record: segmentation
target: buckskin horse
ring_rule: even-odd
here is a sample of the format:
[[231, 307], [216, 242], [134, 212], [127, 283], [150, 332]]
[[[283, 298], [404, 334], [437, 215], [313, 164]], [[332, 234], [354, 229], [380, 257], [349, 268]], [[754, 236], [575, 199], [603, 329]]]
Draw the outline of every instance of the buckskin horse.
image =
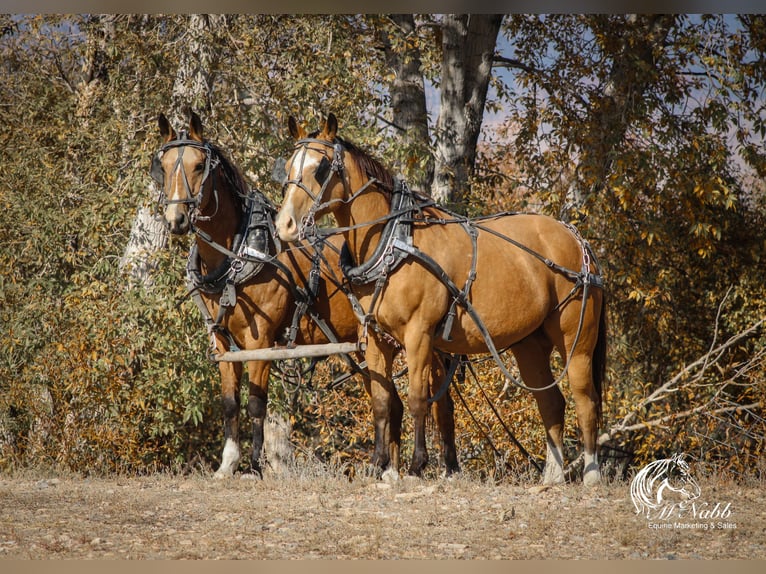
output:
[[[371, 156], [337, 135], [338, 120], [330, 113], [319, 131], [310, 134], [291, 117], [288, 124], [295, 148], [287, 163], [282, 205], [274, 222], [281, 240], [289, 242], [305, 237], [317, 244], [323, 235], [313, 222], [324, 213], [333, 213], [346, 242], [342, 265], [366, 314], [366, 361], [371, 373], [374, 417], [385, 421], [389, 415], [383, 407], [396, 391], [390, 379], [390, 360], [378, 331], [388, 333], [405, 348], [409, 377], [408, 402], [414, 425], [415, 443], [409, 473], [420, 474], [428, 459], [425, 440], [425, 424], [431, 363], [428, 359], [434, 348], [453, 354], [481, 354], [490, 352], [507, 377], [513, 377], [503, 364], [498, 349], [512, 349], [523, 381], [514, 383], [533, 392], [546, 431], [547, 451], [543, 484], [565, 481], [563, 439], [565, 401], [557, 383], [567, 374], [584, 445], [583, 483], [590, 486], [600, 481], [597, 447], [606, 353], [605, 305], [601, 275], [590, 247], [574, 228], [544, 215], [507, 213], [470, 219], [449, 212], [428, 199], [410, 191]], [[560, 377], [554, 379], [549, 358], [556, 347], [566, 366]]]
[[[265, 349], [287, 338], [288, 344], [315, 344], [357, 341], [359, 323], [346, 296], [338, 287], [340, 238], [322, 255], [323, 265], [305, 249], [280, 250], [274, 235], [273, 214], [276, 210], [260, 192], [250, 189], [241, 173], [215, 145], [204, 139], [202, 122], [196, 113], [189, 112], [189, 129], [177, 134], [163, 114], [157, 118], [162, 144], [152, 161], [151, 174], [160, 187], [165, 222], [173, 234], [195, 233], [187, 269], [190, 290], [207, 324], [213, 351], [219, 353], [239, 349]], [[219, 362], [225, 438], [220, 466], [214, 475], [219, 478], [231, 477], [238, 467], [241, 453], [239, 443], [240, 385], [243, 372], [242, 362]], [[262, 476], [261, 461], [267, 405], [270, 361], [248, 361], [249, 391], [247, 411], [252, 420], [251, 470]], [[458, 470], [451, 400], [446, 396], [435, 406], [447, 473]], [[390, 417], [376, 426], [394, 459], [397, 472], [403, 407], [398, 395], [391, 398]], [[434, 355], [434, 370], [444, 372], [440, 358]], [[363, 372], [364, 388], [370, 393], [370, 377]], [[383, 343], [383, 352], [393, 356], [396, 349]], [[374, 456], [373, 463], [382, 466]]]

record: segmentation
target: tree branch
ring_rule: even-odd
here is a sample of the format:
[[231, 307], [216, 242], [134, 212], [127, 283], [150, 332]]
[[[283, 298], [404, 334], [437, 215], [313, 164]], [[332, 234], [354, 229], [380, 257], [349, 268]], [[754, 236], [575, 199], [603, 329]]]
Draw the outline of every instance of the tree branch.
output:
[[[686, 418], [704, 411], [710, 404], [703, 405], [677, 413], [675, 413], [645, 422], [633, 424], [628, 426], [619, 426], [613, 427], [599, 437], [598, 444], [602, 445], [615, 436], [620, 433], [637, 431], [665, 425], [667, 423]], [[739, 405], [724, 407], [707, 412], [712, 415], [736, 411], [740, 411], [762, 407], [763, 405], [762, 401], [758, 401], [747, 405]]]
[[493, 59], [493, 67], [499, 67], [513, 69], [520, 69], [531, 74], [537, 74], [538, 70], [535, 68], [524, 63], [519, 60], [513, 59], [498, 55], [495, 55]]
[[[677, 384], [691, 372], [700, 367], [706, 369], [719, 361], [724, 351], [743, 339], [751, 335], [766, 322], [766, 318], [757, 322], [745, 330], [733, 336], [717, 347], [711, 349], [704, 355], [695, 361], [686, 366], [667, 382], [658, 388], [646, 398], [631, 412], [626, 415], [616, 428], [627, 428], [628, 424], [637, 417], [640, 410], [655, 402], [659, 401], [667, 395], [678, 391]], [[716, 355], [713, 360], [709, 359], [712, 355]]]

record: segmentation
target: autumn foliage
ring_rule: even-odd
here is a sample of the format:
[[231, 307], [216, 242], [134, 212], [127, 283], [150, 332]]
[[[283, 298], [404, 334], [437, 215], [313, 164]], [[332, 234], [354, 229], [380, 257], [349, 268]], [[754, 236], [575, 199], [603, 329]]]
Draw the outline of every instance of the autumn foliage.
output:
[[[599, 255], [609, 289], [609, 360], [601, 456], [616, 477], [658, 457], [684, 451], [709, 468], [740, 476], [763, 475], [766, 386], [766, 263], [766, 165], [764, 105], [766, 30], [762, 17], [632, 20], [619, 16], [521, 16], [506, 17], [503, 30], [514, 53], [503, 61], [512, 76], [495, 74], [488, 108], [503, 111], [504, 119], [486, 127], [464, 207], [470, 213], [534, 209], [575, 223]], [[207, 337], [195, 305], [182, 297], [188, 239], [176, 240], [155, 255], [151, 287], [133, 286], [120, 262], [137, 208], [154, 204], [148, 162], [159, 144], [155, 123], [158, 112], [167, 112], [187, 28], [187, 17], [122, 15], [115, 17], [0, 17], [0, 114], [3, 157], [0, 172], [0, 469], [34, 465], [96, 474], [217, 467], [222, 442], [217, 368], [206, 357]], [[200, 111], [210, 138], [222, 146], [252, 182], [279, 203], [278, 187], [269, 180], [273, 160], [289, 150], [284, 118], [300, 113], [308, 124], [332, 110], [341, 119], [345, 136], [393, 165], [425, 165], [423, 158], [401, 157], [396, 130], [377, 119], [387, 117], [390, 103], [379, 79], [391, 76], [379, 45], [380, 34], [397, 32], [384, 17], [230, 16], [226, 34], [210, 36], [217, 55], [209, 100]], [[509, 385], [490, 361], [479, 359], [454, 386], [458, 451], [462, 468], [488, 478], [537, 480], [536, 469], [512, 437], [540, 464], [546, 440], [532, 396]], [[359, 377], [337, 382], [344, 365], [332, 358], [301, 377], [274, 375], [269, 408], [291, 422], [296, 455], [346, 467], [370, 459], [372, 440], [370, 408]], [[438, 19], [424, 16], [414, 36], [392, 42], [403, 51], [418, 45], [427, 77], [438, 87]], [[567, 409], [569, 460], [577, 457], [573, 408]], [[430, 429], [432, 461], [438, 451], [437, 429]], [[243, 408], [242, 437], [250, 433]], [[406, 396], [406, 374], [396, 384]], [[405, 457], [410, 426], [405, 415]]]

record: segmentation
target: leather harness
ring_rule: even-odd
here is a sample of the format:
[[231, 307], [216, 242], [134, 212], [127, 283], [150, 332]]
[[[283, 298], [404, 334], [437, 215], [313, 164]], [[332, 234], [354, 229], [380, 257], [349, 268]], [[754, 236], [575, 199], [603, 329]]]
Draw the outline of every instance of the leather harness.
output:
[[[582, 290], [583, 302], [587, 302], [590, 287], [604, 289], [604, 282], [600, 267], [590, 246], [573, 225], [563, 223], [581, 246], [582, 264], [580, 271], [571, 270], [554, 262], [519, 242], [482, 224], [484, 220], [518, 214], [511, 212], [476, 218], [469, 218], [439, 207], [449, 218], [432, 219], [423, 217], [422, 208], [437, 205], [426, 197], [412, 193], [403, 181], [395, 180], [391, 196], [391, 212], [379, 222], [385, 222], [381, 237], [372, 255], [367, 261], [357, 264], [345, 243], [341, 255], [341, 270], [351, 284], [360, 285], [376, 282], [369, 310], [365, 311], [353, 295], [349, 295], [358, 318], [362, 323], [365, 336], [369, 325], [381, 332], [374, 319], [375, 306], [389, 276], [408, 256], [416, 259], [444, 284], [452, 298], [450, 308], [440, 323], [439, 329], [442, 340], [449, 341], [458, 304], [470, 316], [481, 334], [489, 352], [505, 376], [515, 385], [526, 390], [538, 392], [558, 385], [566, 374], [573, 354], [570, 352], [565, 366], [560, 376], [547, 387], [532, 389], [512, 375], [505, 366], [486, 326], [470, 301], [470, 291], [476, 276], [478, 230], [495, 235], [536, 258], [554, 272], [564, 275], [574, 283], [573, 290], [552, 309], [558, 310]], [[472, 258], [471, 269], [463, 288], [459, 288], [439, 263], [413, 244], [412, 224], [416, 223], [460, 224], [472, 240]], [[296, 184], [310, 196], [314, 202], [307, 217], [302, 221], [301, 235], [308, 238], [313, 246], [324, 243], [324, 236], [346, 231], [359, 226], [369, 226], [373, 221], [350, 227], [321, 230], [316, 229], [313, 215], [330, 204], [321, 202], [324, 192], [334, 174], [340, 175], [344, 169], [342, 139], [330, 142], [314, 138], [308, 138], [296, 141], [296, 148], [317, 142], [335, 151], [329, 168], [322, 171], [321, 192], [314, 196], [300, 180], [284, 181], [284, 186]], [[573, 349], [578, 344], [583, 325], [586, 305], [582, 304], [578, 328], [573, 344]], [[372, 177], [345, 202], [349, 202], [378, 181]], [[428, 401], [439, 400], [452, 380], [450, 376], [436, 395]], [[591, 261], [596, 265], [597, 273], [590, 272]]]

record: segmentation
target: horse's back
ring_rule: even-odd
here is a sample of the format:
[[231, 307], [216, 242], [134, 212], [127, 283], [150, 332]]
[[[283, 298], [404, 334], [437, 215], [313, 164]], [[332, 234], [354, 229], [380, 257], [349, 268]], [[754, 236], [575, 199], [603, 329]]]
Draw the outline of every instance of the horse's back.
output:
[[531, 255], [506, 239], [507, 238], [564, 267], [574, 267], [573, 271], [579, 271], [582, 260], [582, 247], [571, 230], [558, 220], [542, 214], [533, 214], [509, 214], [479, 222], [480, 226], [491, 230], [503, 236], [494, 235], [489, 232], [480, 230], [480, 234], [495, 248], [519, 255], [523, 253], [525, 257]]

